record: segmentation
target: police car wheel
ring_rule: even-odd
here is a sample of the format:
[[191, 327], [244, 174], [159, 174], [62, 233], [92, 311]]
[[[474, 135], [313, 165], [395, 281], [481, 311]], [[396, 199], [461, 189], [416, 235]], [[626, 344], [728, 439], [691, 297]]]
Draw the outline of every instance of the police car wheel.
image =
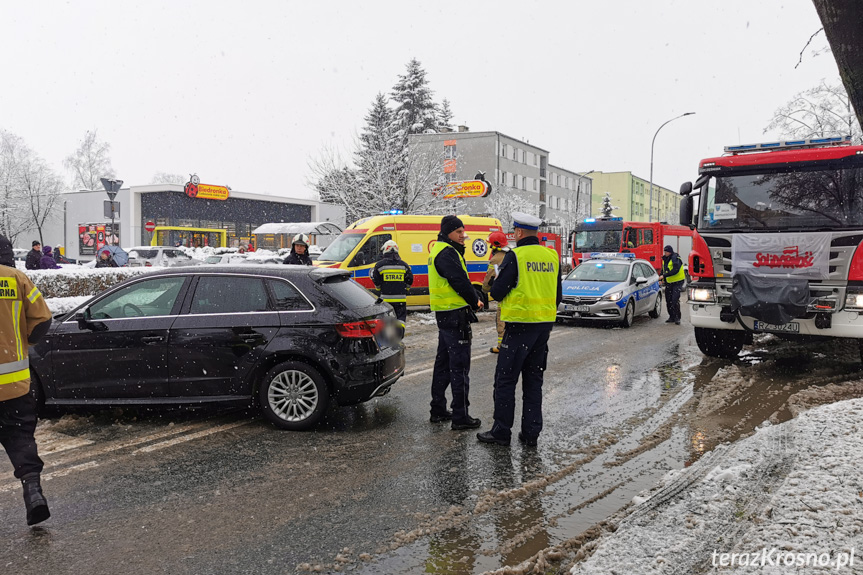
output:
[[648, 313], [649, 317], [655, 319], [660, 317], [662, 306], [662, 292], [658, 290], [654, 308]]
[[277, 365], [266, 374], [258, 390], [259, 403], [264, 416], [277, 427], [288, 430], [306, 430], [311, 428], [323, 417], [329, 402], [329, 391], [326, 383], [318, 371], [309, 365], [298, 361], [288, 361]]
[[634, 319], [634, 304], [631, 298], [627, 303], [625, 309], [622, 323], [623, 327], [628, 328], [632, 326]]

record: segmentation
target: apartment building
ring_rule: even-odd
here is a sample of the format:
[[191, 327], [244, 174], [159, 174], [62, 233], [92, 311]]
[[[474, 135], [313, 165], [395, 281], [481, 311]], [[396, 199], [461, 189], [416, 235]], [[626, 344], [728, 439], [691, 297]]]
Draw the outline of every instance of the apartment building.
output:
[[[589, 175], [593, 180], [593, 192], [591, 208], [591, 214], [595, 216], [600, 215], [604, 196], [609, 193], [613, 205], [619, 208], [613, 211], [615, 216], [619, 216], [628, 221], [650, 221], [650, 182], [629, 172], [607, 172], [595, 171]], [[676, 224], [678, 220], [680, 195], [668, 189], [653, 183], [653, 221], [661, 221]]]
[[[466, 126], [460, 126], [457, 132], [413, 135], [412, 140], [419, 150], [444, 153], [443, 171], [446, 182], [472, 180], [478, 172], [483, 172], [493, 188], [492, 194], [506, 194], [519, 196], [535, 208], [534, 212], [547, 221], [551, 231], [562, 233], [573, 228], [577, 218], [588, 216], [591, 203], [592, 185], [590, 177], [549, 163], [550, 151], [498, 132], [470, 132]], [[471, 214], [492, 213], [487, 199], [469, 199]]]

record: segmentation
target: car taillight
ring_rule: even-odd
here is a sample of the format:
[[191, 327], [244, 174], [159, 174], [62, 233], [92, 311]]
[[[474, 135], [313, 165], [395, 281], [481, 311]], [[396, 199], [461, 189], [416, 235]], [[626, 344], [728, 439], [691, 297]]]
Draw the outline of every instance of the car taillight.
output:
[[372, 338], [384, 328], [384, 322], [380, 319], [374, 319], [372, 320], [361, 320], [363, 321], [336, 324], [335, 328], [340, 335], [347, 338]]
[[147, 267], [152, 267], [152, 263], [148, 261], [144, 263], [144, 266]]

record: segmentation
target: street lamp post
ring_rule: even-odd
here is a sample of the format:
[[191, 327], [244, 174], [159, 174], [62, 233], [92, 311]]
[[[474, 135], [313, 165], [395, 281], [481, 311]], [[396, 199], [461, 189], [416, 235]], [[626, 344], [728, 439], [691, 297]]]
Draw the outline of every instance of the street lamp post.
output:
[[649, 191], [650, 195], [649, 202], [649, 217], [648, 221], [651, 222], [653, 218], [652, 206], [653, 202], [653, 170], [654, 146], [657, 135], [662, 128], [669, 123], [677, 119], [687, 116], [696, 114], [693, 112], [688, 112], [675, 117], [667, 121], [660, 126], [655, 133], [652, 141], [651, 148], [650, 171], [650, 178]]
[[596, 170], [591, 170], [583, 174], [576, 174], [578, 177], [577, 189], [576, 198], [576, 221], [578, 217], [580, 189], [581, 183], [583, 178], [594, 172]]

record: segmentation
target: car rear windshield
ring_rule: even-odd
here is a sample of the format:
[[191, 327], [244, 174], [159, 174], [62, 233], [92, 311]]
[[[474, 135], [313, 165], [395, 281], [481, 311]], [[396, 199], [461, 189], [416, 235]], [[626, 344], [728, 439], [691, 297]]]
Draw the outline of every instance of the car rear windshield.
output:
[[348, 307], [354, 309], [366, 307], [373, 305], [376, 301], [376, 297], [360, 285], [345, 275], [328, 278], [324, 283], [325, 288], [341, 302]]
[[157, 256], [157, 250], [131, 250], [128, 254], [132, 257], [150, 259], [148, 258], [153, 258]]

